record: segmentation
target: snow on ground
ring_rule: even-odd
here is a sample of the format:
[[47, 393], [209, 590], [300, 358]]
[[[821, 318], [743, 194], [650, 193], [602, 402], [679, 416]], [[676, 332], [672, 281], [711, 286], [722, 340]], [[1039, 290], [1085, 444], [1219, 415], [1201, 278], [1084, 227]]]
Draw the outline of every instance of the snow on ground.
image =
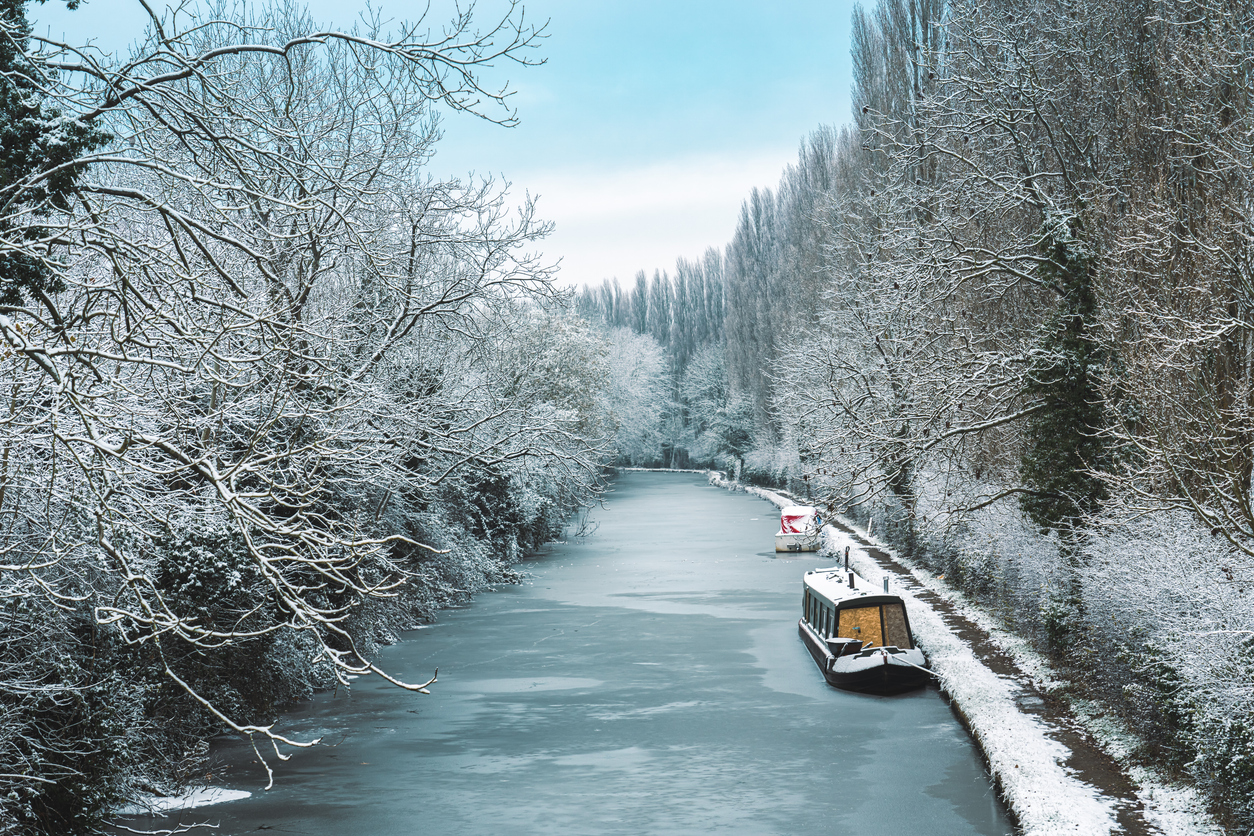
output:
[[[876, 542], [876, 547], [888, 554], [892, 560], [907, 569], [920, 584], [949, 602], [959, 614], [985, 631], [997, 646], [1011, 656], [1020, 670], [1027, 674], [1036, 686], [1044, 691], [1052, 693], [1064, 687], [1066, 683], [1056, 678], [1052, 667], [1046, 658], [1032, 649], [1026, 640], [1002, 628], [994, 617], [970, 601], [967, 595], [945, 583], [943, 575], [939, 576], [904, 559], [892, 548], [864, 536], [870, 542]], [[847, 527], [856, 528], [849, 520], [841, 520]]]
[[118, 816], [157, 815], [164, 815], [175, 811], [195, 808], [250, 797], [251, 793], [247, 791], [209, 787], [189, 791], [181, 795], [168, 797], [152, 796], [140, 801], [129, 804], [116, 811]]
[[[1165, 836], [1223, 836], [1224, 830], [1206, 813], [1207, 799], [1193, 787], [1168, 783], [1153, 771], [1137, 766], [1124, 768], [1136, 786], [1138, 798], [1143, 806], [1145, 820]], [[1126, 730], [1118, 720], [1107, 716], [1100, 705], [1087, 701], [1072, 699], [1069, 704], [1088, 732], [1099, 742], [1103, 750], [1122, 763], [1140, 745], [1140, 741]]]

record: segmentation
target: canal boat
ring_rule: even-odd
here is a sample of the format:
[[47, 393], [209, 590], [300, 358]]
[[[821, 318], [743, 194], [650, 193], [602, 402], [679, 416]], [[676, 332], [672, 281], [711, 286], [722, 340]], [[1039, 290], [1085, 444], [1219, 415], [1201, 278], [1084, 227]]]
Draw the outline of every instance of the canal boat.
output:
[[804, 577], [803, 615], [798, 624], [802, 640], [830, 685], [853, 690], [895, 692], [926, 685], [933, 677], [922, 651], [914, 646], [907, 613], [901, 597], [888, 593], [887, 581], [880, 591], [850, 570], [835, 567], [807, 572]]
[[816, 551], [820, 548], [822, 521], [817, 509], [811, 506], [785, 506], [781, 510], [780, 530], [775, 537], [775, 552], [803, 552]]

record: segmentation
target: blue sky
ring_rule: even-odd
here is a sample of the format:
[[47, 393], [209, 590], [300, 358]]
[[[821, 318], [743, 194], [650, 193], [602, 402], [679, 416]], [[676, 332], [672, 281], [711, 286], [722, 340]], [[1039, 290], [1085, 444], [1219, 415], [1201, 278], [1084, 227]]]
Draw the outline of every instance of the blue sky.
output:
[[[846, 0], [779, 0], [770, 4], [732, 0], [601, 2], [569, 0], [526, 0], [527, 19], [548, 23], [548, 36], [534, 56], [548, 60], [544, 66], [524, 68], [507, 62], [484, 71], [489, 85], [510, 84], [522, 124], [510, 130], [458, 113], [444, 118], [444, 139], [431, 166], [438, 175], [491, 174], [512, 181], [515, 193], [538, 195], [541, 214], [558, 227], [539, 247], [550, 260], [562, 259], [561, 283], [582, 284], [613, 276], [629, 281], [637, 270], [670, 269], [678, 256], [697, 258], [707, 246], [722, 246], [731, 238], [740, 204], [753, 186], [774, 186], [784, 166], [793, 160], [802, 137], [821, 124], [842, 124], [850, 120], [849, 32], [853, 3]], [[123, 48], [144, 21], [137, 0], [88, 0], [72, 14], [57, 0], [30, 9], [42, 32], [93, 37], [104, 48]], [[315, 0], [308, 4], [315, 19], [350, 26], [364, 4], [354, 0]], [[419, 15], [426, 4], [375, 0], [374, 7], [399, 20]], [[504, 0], [479, 0], [475, 18], [484, 23], [507, 8]], [[448, 18], [449, 0], [433, 0], [427, 21], [437, 26]]]

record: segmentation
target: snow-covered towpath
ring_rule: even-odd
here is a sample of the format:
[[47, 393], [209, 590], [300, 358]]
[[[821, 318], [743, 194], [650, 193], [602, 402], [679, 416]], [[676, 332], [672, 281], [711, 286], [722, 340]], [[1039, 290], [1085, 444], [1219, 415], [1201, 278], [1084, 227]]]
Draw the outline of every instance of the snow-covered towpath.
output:
[[[1122, 834], [1172, 836], [1206, 836], [1223, 833], [1203, 812], [1203, 799], [1187, 787], [1163, 785], [1143, 770], [1125, 769], [1096, 745], [1064, 701], [1051, 697], [1048, 665], [1014, 638], [996, 630], [991, 620], [963, 602], [961, 595], [930, 574], [905, 564], [887, 547], [878, 544], [847, 520], [829, 521], [824, 530], [824, 545], [829, 557], [850, 549], [850, 567], [873, 584], [888, 575], [893, 591], [905, 600], [913, 630], [944, 690], [986, 758], [994, 780], [1025, 836]], [[781, 507], [798, 501], [781, 493], [729, 482], [721, 474], [711, 473], [711, 483], [757, 495]]]

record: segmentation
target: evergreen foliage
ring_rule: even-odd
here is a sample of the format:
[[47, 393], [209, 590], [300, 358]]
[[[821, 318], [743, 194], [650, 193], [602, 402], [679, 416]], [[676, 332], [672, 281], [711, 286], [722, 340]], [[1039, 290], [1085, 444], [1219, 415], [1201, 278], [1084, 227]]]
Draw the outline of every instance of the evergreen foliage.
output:
[[1059, 529], [1068, 534], [1077, 531], [1107, 496], [1104, 484], [1096, 474], [1109, 470], [1110, 459], [1102, 433], [1108, 424], [1099, 381], [1104, 365], [1104, 352], [1092, 332], [1097, 310], [1093, 258], [1082, 240], [1077, 219], [1049, 217], [1042, 236], [1045, 259], [1040, 272], [1043, 281], [1059, 290], [1059, 309], [1046, 324], [1023, 394], [1039, 401], [1043, 408], [1026, 419], [1022, 472], [1023, 484], [1032, 491], [1021, 496], [1022, 508], [1037, 525], [1045, 529]]
[[[60, 292], [64, 287], [56, 272], [30, 250], [47, 252], [56, 233], [33, 219], [48, 218], [51, 212], [68, 210], [72, 186], [85, 168], [80, 155], [104, 144], [110, 137], [103, 130], [49, 105], [39, 90], [48, 70], [33, 59], [27, 49], [30, 29], [25, 13], [29, 0], [0, 0], [0, 238], [15, 237], [28, 245], [20, 247], [0, 247], [0, 309], [22, 306], [28, 298]], [[69, 0], [67, 7], [76, 9], [78, 0]]]

